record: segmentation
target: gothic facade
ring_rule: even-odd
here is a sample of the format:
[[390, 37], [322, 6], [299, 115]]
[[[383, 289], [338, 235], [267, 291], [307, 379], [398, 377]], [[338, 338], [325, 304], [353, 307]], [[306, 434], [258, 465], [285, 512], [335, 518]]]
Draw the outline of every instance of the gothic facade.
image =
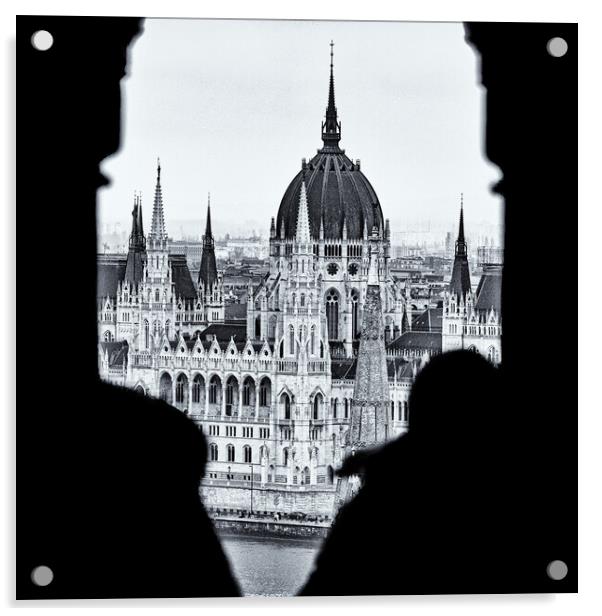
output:
[[[405, 352], [410, 349], [409, 288], [394, 280], [389, 271], [390, 230], [375, 191], [361, 170], [360, 160], [351, 160], [339, 146], [341, 127], [336, 110], [331, 52], [329, 93], [321, 147], [313, 158], [302, 161], [301, 168], [286, 190], [276, 218], [271, 218], [269, 272], [258, 286], [248, 288], [246, 326], [224, 323], [223, 278], [216, 266], [209, 206], [199, 278], [194, 282], [184, 258], [170, 253], [164, 218], [161, 171], [158, 165], [151, 231], [145, 238], [140, 197], [135, 199], [128, 256], [99, 256], [99, 362], [101, 378], [165, 400], [185, 413], [205, 432], [209, 447], [209, 465], [201, 491], [207, 507], [223, 510], [289, 511], [331, 516], [338, 498], [335, 471], [350, 448], [370, 446], [403, 433], [408, 428], [410, 387], [418, 371], [428, 359], [429, 352]], [[444, 323], [452, 322], [460, 301], [464, 312], [472, 292], [467, 291], [457, 303], [449, 303]], [[439, 335], [433, 352], [441, 352], [442, 337], [453, 335], [449, 327]]]

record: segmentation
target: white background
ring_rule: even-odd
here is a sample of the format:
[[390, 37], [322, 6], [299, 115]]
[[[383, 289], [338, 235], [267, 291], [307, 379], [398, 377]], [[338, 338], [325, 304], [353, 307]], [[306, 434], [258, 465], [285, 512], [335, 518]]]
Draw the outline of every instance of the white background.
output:
[[[600, 191], [601, 157], [601, 86], [602, 68], [600, 3], [586, 0], [532, 2], [509, 0], [494, 2], [463, 1], [413, 2], [408, 5], [380, 0], [329, 2], [309, 0], [288, 3], [259, 0], [202, 4], [172, 0], [82, 2], [56, 1], [5, 1], [2, 5], [2, 86], [2, 111], [4, 146], [0, 151], [0, 185], [4, 193], [0, 215], [0, 283], [3, 291], [0, 303], [0, 390], [5, 401], [0, 410], [0, 458], [3, 469], [0, 513], [3, 537], [0, 561], [0, 591], [3, 607], [17, 606], [14, 600], [15, 520], [15, 358], [18, 345], [21, 362], [37, 353], [51, 353], [54, 345], [44, 345], [50, 336], [44, 332], [16, 331], [16, 259], [15, 116], [15, 14], [53, 14], [130, 15], [185, 17], [240, 17], [427, 20], [444, 21], [579, 21], [580, 176], [579, 185], [579, 255], [573, 253], [573, 238], [557, 247], [557, 258], [573, 263], [576, 270], [579, 257], [579, 328], [576, 317], [576, 277], [561, 281], [546, 294], [536, 293], [540, 304], [525, 303], [535, 323], [538, 311], [558, 311], [558, 329], [549, 333], [558, 339], [558, 357], [552, 358], [558, 386], [573, 387], [573, 383], [560, 378], [578, 361], [561, 346], [566, 339], [573, 351], [575, 337], [579, 334], [580, 512], [579, 595], [553, 595], [361, 598], [123, 601], [47, 602], [45, 608], [62, 611], [68, 606], [83, 611], [90, 607], [115, 610], [158, 608], [168, 615], [174, 606], [228, 613], [243, 610], [249, 616], [284, 610], [334, 614], [359, 615], [369, 610], [389, 614], [512, 614], [516, 616], [542, 614], [602, 614], [601, 522], [602, 408], [599, 389], [602, 310], [602, 277], [599, 266], [602, 223]], [[25, 380], [30, 376], [21, 368], [21, 405], [27, 404]], [[550, 474], [563, 463], [561, 459], [550, 459]], [[21, 602], [19, 606], [28, 611], [43, 604]], [[575, 203], [567, 203], [567, 216], [574, 216]], [[572, 422], [576, 407], [564, 409]], [[40, 259], [45, 258], [45, 246], [39, 246]], [[19, 272], [35, 279], [36, 271]], [[538, 361], [536, 349], [525, 349]], [[552, 257], [541, 266], [554, 266]], [[42, 357], [51, 364], [50, 355]]]

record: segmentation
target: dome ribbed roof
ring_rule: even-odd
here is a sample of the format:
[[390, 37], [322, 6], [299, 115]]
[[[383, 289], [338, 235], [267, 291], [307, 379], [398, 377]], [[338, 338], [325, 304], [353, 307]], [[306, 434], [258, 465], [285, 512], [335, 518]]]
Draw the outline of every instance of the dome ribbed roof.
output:
[[314, 238], [319, 238], [321, 220], [323, 220], [324, 234], [325, 239], [342, 239], [344, 220], [347, 226], [347, 238], [358, 239], [363, 237], [365, 223], [369, 235], [375, 223], [381, 231], [384, 227], [383, 214], [375, 191], [358, 166], [347, 157], [342, 150], [328, 151], [324, 148], [297, 174], [288, 187], [281, 202], [277, 219], [276, 232], [279, 238], [284, 223], [285, 238], [291, 238], [295, 236], [301, 186], [304, 174], [306, 184], [311, 233]]
[[340, 148], [341, 128], [335, 103], [333, 63], [333, 44], [331, 41], [329, 92], [325, 120], [322, 124], [322, 138], [324, 146], [308, 163], [303, 162], [303, 167], [289, 185], [282, 199], [277, 217], [276, 234], [280, 238], [283, 227], [285, 238], [291, 238], [295, 236], [302, 180], [306, 183], [311, 235], [315, 238], [319, 237], [322, 222], [325, 239], [341, 239], [343, 235], [343, 224], [347, 225], [347, 238], [352, 239], [363, 238], [364, 224], [369, 235], [375, 223], [379, 230], [384, 230], [383, 215], [377, 195], [369, 182], [360, 169], [359, 162], [353, 163]]

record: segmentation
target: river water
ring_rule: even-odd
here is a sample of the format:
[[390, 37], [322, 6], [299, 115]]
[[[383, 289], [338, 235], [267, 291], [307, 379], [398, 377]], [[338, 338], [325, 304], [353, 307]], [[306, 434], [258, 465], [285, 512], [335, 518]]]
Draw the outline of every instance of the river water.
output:
[[241, 536], [221, 536], [220, 538], [224, 549], [245, 596], [294, 596], [309, 576], [314, 559], [321, 544], [322, 539], [297, 539], [268, 537], [264, 538]]

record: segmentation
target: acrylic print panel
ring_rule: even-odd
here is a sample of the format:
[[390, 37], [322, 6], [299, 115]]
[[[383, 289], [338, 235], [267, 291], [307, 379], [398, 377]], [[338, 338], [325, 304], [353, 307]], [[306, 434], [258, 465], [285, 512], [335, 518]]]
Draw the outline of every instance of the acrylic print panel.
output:
[[[189, 596], [573, 592], [577, 589], [574, 368], [563, 362], [564, 387], [550, 387], [557, 317], [544, 298], [569, 265], [566, 258], [540, 268], [550, 237], [575, 242], [575, 217], [565, 209], [576, 198], [576, 26], [563, 24], [489, 24], [85, 18], [18, 17], [19, 190], [29, 238], [18, 263], [45, 273], [20, 291], [20, 308], [31, 323], [40, 321], [58, 360], [36, 372], [36, 386], [19, 415], [19, 476], [17, 588], [18, 598], [184, 597]], [[51, 236], [51, 256], [41, 263], [30, 245], [47, 245]]]

